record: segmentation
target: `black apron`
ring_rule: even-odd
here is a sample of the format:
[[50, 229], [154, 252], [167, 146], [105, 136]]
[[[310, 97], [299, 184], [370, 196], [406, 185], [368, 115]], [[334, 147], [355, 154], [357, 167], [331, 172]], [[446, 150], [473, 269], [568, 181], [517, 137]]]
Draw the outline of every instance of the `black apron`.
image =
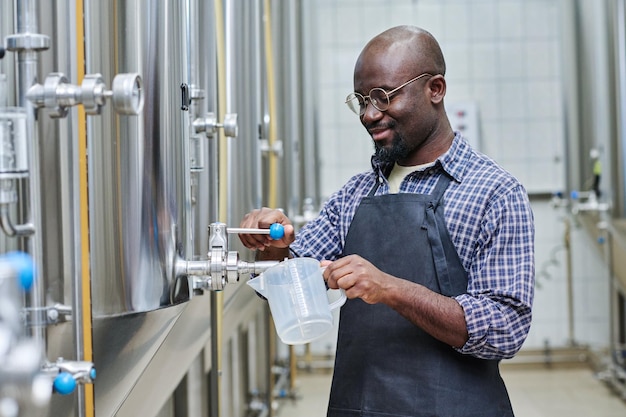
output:
[[[334, 371], [328, 413], [328, 417], [367, 416], [433, 416], [440, 417], [465, 416], [488, 417], [513, 416], [510, 400], [499, 372], [499, 361], [479, 359], [458, 353], [451, 347], [435, 339], [384, 304], [369, 305], [360, 299], [351, 299], [340, 309], [340, 322]], [[450, 179], [444, 172], [431, 195], [401, 193], [374, 196], [377, 186], [362, 201], [356, 212], [346, 237], [344, 255], [358, 254], [386, 273], [418, 283], [446, 296], [454, 296], [467, 292], [467, 276], [446, 228], [441, 201]]]

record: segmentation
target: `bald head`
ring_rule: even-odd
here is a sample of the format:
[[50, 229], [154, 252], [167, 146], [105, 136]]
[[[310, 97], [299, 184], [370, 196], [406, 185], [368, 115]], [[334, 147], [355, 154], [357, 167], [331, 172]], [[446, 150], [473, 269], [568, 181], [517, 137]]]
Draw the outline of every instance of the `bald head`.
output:
[[403, 61], [407, 64], [419, 68], [419, 72], [425, 72], [444, 75], [446, 70], [445, 61], [440, 47], [436, 39], [427, 30], [412, 26], [398, 26], [389, 29], [374, 37], [364, 48], [357, 62], [371, 55], [390, 54], [401, 56]]
[[[431, 162], [448, 149], [454, 137], [444, 106], [444, 98], [446, 93], [445, 62], [439, 44], [429, 32], [413, 26], [398, 26], [385, 31], [372, 39], [364, 48], [357, 60], [354, 71], [354, 94], [356, 98], [361, 97], [359, 104], [361, 122], [373, 138], [377, 156], [381, 161], [396, 162], [404, 166], [411, 166]], [[381, 89], [385, 95], [381, 97]]]

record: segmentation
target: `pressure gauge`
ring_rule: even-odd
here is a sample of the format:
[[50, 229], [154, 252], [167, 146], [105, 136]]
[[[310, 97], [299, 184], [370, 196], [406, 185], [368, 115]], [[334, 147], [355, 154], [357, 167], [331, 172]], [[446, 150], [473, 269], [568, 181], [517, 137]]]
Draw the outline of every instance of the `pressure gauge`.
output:
[[140, 113], [143, 107], [143, 83], [140, 75], [136, 73], [129, 73], [125, 74], [119, 74], [114, 78], [112, 88], [112, 95], [113, 105], [117, 113], [127, 115], [136, 115]]

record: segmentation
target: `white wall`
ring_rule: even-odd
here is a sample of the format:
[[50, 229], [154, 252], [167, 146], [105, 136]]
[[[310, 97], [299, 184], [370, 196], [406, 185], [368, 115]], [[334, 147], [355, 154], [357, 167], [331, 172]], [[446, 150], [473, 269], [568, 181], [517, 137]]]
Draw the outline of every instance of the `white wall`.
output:
[[[321, 185], [322, 196], [326, 198], [355, 173], [368, 169], [373, 144], [358, 119], [344, 104], [345, 96], [353, 90], [352, 77], [355, 60], [366, 42], [380, 32], [395, 25], [408, 24], [420, 26], [431, 32], [439, 41], [447, 61], [448, 94], [445, 101], [449, 107], [464, 102], [476, 103], [479, 114], [480, 150], [492, 157], [521, 180], [531, 194], [548, 193], [565, 189], [565, 124], [563, 106], [561, 47], [561, 0], [378, 0], [316, 0], [307, 15], [316, 20], [310, 46], [316, 48], [316, 78], [310, 89], [317, 97], [317, 129], [319, 133]], [[562, 346], [568, 342], [568, 332], [566, 271], [563, 255], [563, 212], [544, 202], [533, 200], [537, 234], [537, 287], [533, 326], [525, 347]], [[584, 234], [573, 228], [574, 285], [576, 342], [602, 346], [608, 343], [607, 274], [600, 255], [586, 247]], [[329, 341], [320, 341], [319, 350], [326, 350]]]
[[420, 26], [431, 32], [439, 41], [447, 61], [448, 94], [445, 101], [450, 107], [458, 102], [473, 101], [478, 106], [481, 150], [497, 160], [521, 180], [531, 192], [551, 192], [563, 188], [564, 137], [559, 52], [560, 41], [559, 18], [559, 0], [404, 0], [316, 0], [315, 5], [317, 20], [317, 43], [319, 54], [317, 60], [320, 146], [322, 150], [322, 195], [328, 196], [355, 172], [369, 167], [369, 157], [373, 148], [371, 140], [354, 115], [344, 104], [345, 96], [352, 91], [352, 76], [355, 60], [366, 42], [381, 31], [394, 25], [409, 24]]

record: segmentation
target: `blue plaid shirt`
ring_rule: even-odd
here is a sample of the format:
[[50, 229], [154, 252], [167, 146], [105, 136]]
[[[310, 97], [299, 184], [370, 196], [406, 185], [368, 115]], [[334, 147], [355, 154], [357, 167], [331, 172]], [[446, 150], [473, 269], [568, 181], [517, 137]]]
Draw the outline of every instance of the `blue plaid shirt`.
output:
[[[489, 158], [473, 150], [458, 132], [449, 150], [439, 158], [434, 166], [409, 174], [401, 184], [400, 192], [430, 194], [444, 169], [453, 179], [444, 195], [444, 213], [449, 233], [468, 276], [467, 292], [455, 297], [464, 310], [469, 339], [459, 352], [485, 359], [511, 358], [521, 347], [530, 329], [532, 304], [534, 293], [534, 233], [533, 216], [526, 191], [519, 181]], [[393, 167], [379, 163], [373, 156], [372, 161], [373, 170], [354, 176], [324, 204], [319, 216], [301, 228], [290, 248], [295, 255], [334, 260], [341, 256], [349, 226], [362, 199], [379, 183], [376, 195], [390, 193], [386, 177]]]

